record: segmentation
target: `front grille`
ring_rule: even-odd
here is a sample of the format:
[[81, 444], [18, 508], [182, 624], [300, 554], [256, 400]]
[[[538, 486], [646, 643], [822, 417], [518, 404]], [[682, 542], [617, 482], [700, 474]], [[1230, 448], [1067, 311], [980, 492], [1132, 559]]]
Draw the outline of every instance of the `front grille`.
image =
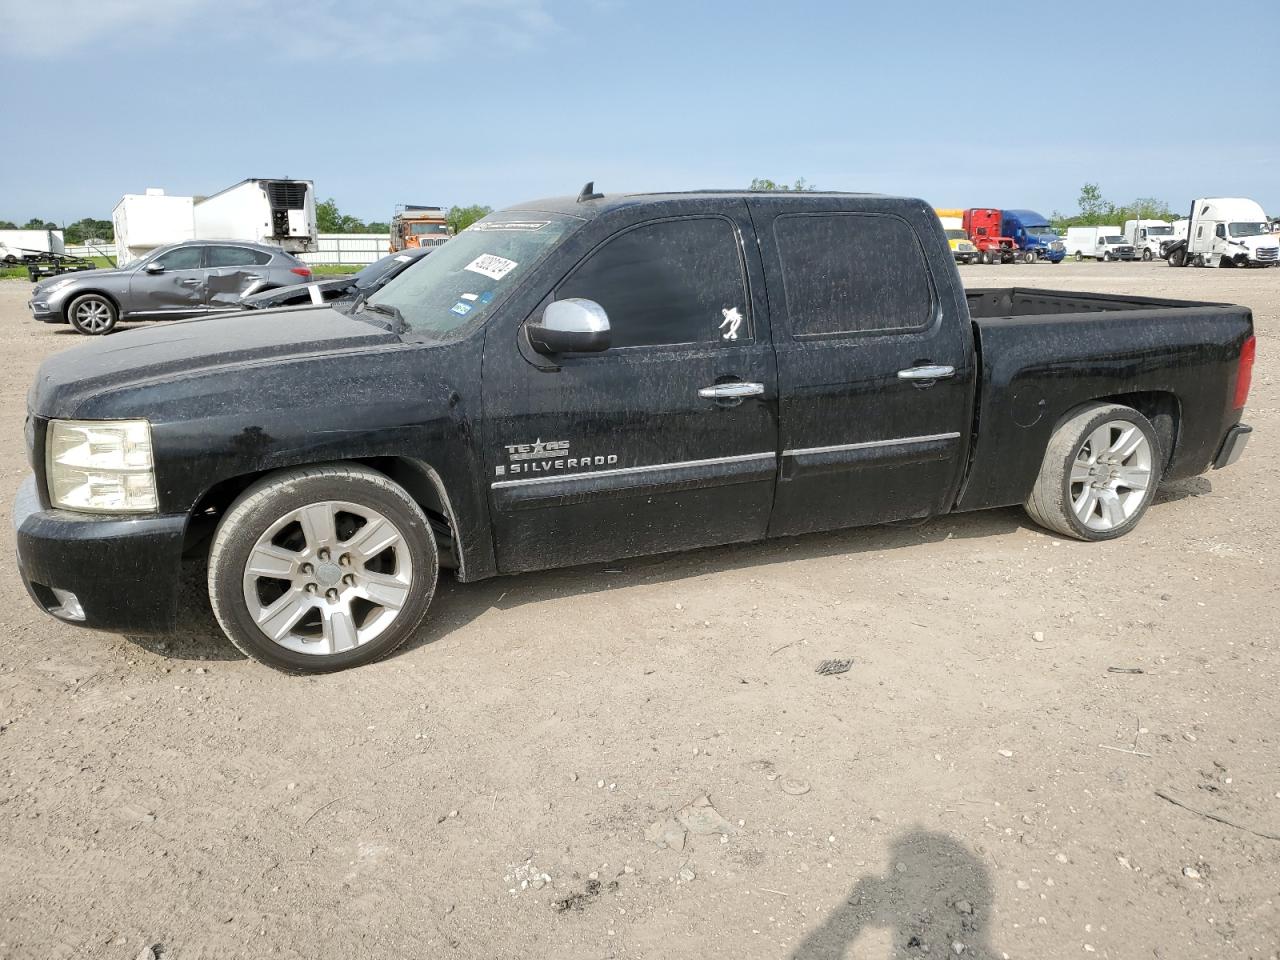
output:
[[285, 181], [268, 181], [265, 186], [270, 206], [275, 211], [304, 208], [307, 194], [307, 184], [303, 182]]
[[1259, 248], [1256, 253], [1256, 260], [1259, 262], [1272, 262], [1280, 260], [1280, 247], [1269, 247], [1265, 248]]
[[1050, 244], [1050, 249], [1054, 251], [1060, 251], [1065, 249], [1064, 243], [1060, 242], [1054, 242]]

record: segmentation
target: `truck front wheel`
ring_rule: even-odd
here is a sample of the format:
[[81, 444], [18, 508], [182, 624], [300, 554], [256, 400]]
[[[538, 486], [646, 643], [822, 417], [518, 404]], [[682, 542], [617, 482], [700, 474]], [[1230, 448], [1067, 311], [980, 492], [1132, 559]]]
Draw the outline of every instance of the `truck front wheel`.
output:
[[1143, 250], [1141, 257], [1144, 262], [1150, 262], [1153, 257], [1151, 250], [1149, 248]]
[[1024, 255], [1024, 262], [1027, 264], [1034, 265], [1038, 259], [1038, 255], [1036, 251], [1032, 250], [1027, 250]]
[[1077, 250], [1074, 255], [1075, 262], [1081, 262], [1085, 259], [1083, 253], [1079, 250]]
[[1031, 518], [1045, 528], [1076, 539], [1094, 541], [1114, 539], [1135, 528], [1150, 504], [1160, 478], [1162, 460], [1159, 443], [1151, 423], [1139, 411], [1119, 404], [1095, 403], [1085, 406], [1058, 425], [1049, 442], [1035, 485], [1024, 506]]
[[389, 655], [413, 633], [430, 605], [439, 568], [437, 549], [427, 518], [406, 491], [385, 476], [362, 466], [338, 463], [273, 473], [249, 487], [234, 503], [219, 524], [209, 557], [208, 588], [213, 612], [230, 641], [246, 655], [277, 669], [302, 673], [333, 671], [370, 662]]

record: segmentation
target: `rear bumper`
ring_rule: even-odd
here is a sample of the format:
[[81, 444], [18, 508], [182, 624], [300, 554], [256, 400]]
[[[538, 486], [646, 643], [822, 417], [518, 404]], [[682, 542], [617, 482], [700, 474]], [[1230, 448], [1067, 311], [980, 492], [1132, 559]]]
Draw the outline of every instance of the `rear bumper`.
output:
[[77, 514], [66, 511], [41, 509], [34, 477], [29, 477], [20, 488], [13, 507], [19, 570], [30, 596], [45, 612], [66, 622], [98, 629], [141, 634], [171, 632], [176, 627], [182, 549], [187, 519], [185, 515], [128, 518]]
[[1244, 424], [1237, 424], [1229, 429], [1225, 438], [1213, 463], [1214, 469], [1222, 469], [1235, 463], [1241, 457], [1253, 428]]

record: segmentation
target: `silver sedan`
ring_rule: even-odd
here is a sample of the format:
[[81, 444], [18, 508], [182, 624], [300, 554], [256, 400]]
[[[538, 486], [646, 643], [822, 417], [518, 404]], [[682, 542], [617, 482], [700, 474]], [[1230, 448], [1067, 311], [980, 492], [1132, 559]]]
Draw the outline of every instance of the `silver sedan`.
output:
[[121, 321], [184, 319], [238, 309], [241, 296], [311, 279], [311, 269], [301, 260], [277, 248], [252, 242], [195, 240], [162, 247], [123, 267], [86, 271], [50, 278], [34, 286], [29, 306], [36, 321], [69, 324], [84, 335], [101, 335], [110, 332]]

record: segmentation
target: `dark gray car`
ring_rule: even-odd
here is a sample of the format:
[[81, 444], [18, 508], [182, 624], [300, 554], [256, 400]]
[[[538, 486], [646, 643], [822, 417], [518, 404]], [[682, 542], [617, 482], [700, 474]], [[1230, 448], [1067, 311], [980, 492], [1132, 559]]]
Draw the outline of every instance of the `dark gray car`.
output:
[[303, 261], [275, 247], [250, 242], [194, 240], [165, 246], [123, 267], [82, 272], [52, 278], [35, 285], [29, 305], [36, 320], [53, 323], [70, 323], [79, 333], [91, 335], [107, 334], [121, 321], [183, 319], [239, 309], [240, 297], [262, 290], [294, 284], [311, 277], [311, 270]]

